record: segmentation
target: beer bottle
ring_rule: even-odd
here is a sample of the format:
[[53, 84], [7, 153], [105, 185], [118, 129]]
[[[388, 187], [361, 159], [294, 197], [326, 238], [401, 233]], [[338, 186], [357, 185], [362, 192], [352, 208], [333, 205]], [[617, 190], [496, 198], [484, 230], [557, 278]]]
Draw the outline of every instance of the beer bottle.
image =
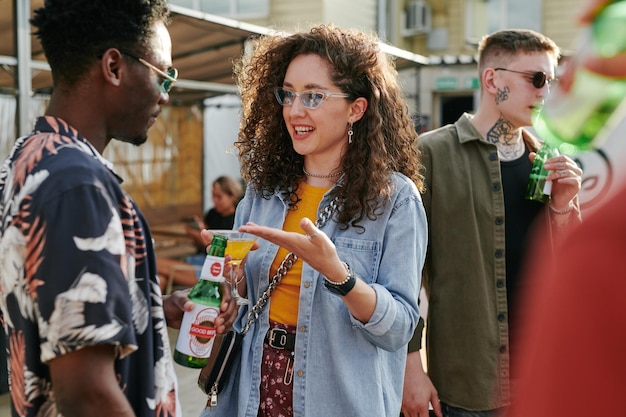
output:
[[611, 77], [593, 72], [584, 66], [584, 59], [589, 56], [594, 56], [607, 58], [626, 52], [626, 0], [617, 0], [610, 3], [597, 14], [592, 24], [582, 33], [577, 52], [571, 59], [582, 60], [582, 64], [576, 63], [576, 70], [573, 84], [569, 92], [564, 92], [557, 83], [533, 122], [534, 129], [541, 138], [566, 154], [575, 154], [580, 151], [598, 149], [607, 135], [602, 131], [608, 132], [626, 116], [626, 79], [622, 77]]
[[544, 163], [550, 158], [559, 155], [559, 150], [546, 143], [544, 143], [542, 147], [537, 151], [535, 157], [529, 178], [526, 191], [525, 198], [529, 200], [539, 201], [543, 203], [548, 202], [551, 193], [552, 181], [546, 181], [546, 176], [548, 175], [548, 171], [544, 168]]
[[195, 303], [195, 309], [184, 313], [174, 353], [174, 361], [181, 365], [193, 368], [202, 368], [207, 364], [211, 351], [216, 331], [215, 320], [220, 311], [221, 298], [221, 282], [225, 281], [222, 276], [224, 265], [224, 259], [227, 242], [227, 237], [216, 234], [213, 238], [209, 251], [202, 268], [199, 281], [190, 291], [188, 298]]

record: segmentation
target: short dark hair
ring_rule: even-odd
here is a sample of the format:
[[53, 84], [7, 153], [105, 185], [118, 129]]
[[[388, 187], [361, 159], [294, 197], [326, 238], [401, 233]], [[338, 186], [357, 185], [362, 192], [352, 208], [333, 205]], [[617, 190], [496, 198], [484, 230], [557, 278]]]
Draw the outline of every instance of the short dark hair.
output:
[[45, 0], [44, 7], [35, 10], [31, 23], [37, 29], [34, 33], [39, 38], [51, 69], [54, 82], [62, 81], [70, 85], [74, 84], [84, 75], [90, 64], [110, 47], [133, 50], [143, 47], [152, 33], [154, 23], [159, 22], [169, 23], [169, 9], [166, 0]]

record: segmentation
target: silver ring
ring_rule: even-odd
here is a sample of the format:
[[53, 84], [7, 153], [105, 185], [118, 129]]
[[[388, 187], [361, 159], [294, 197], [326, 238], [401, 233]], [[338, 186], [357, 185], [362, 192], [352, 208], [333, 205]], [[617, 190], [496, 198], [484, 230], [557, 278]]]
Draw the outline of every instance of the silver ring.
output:
[[318, 232], [316, 231], [312, 234], [307, 236], [311, 239], [312, 239], [318, 236]]

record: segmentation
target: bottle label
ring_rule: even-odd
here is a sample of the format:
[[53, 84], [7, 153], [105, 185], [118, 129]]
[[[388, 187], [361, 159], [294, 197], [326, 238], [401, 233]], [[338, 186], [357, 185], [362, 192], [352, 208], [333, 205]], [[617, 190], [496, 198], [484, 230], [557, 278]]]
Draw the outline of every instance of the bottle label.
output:
[[224, 265], [224, 258], [208, 255], [205, 260], [200, 274], [200, 278], [205, 280], [209, 280], [219, 282], [225, 281], [225, 278], [223, 277]]
[[545, 183], [543, 187], [543, 195], [549, 196], [551, 195], [552, 185], [552, 181], [545, 181]]
[[208, 358], [210, 354], [216, 332], [215, 321], [220, 309], [196, 303], [195, 309], [184, 314], [176, 345], [176, 349], [183, 354], [199, 358]]

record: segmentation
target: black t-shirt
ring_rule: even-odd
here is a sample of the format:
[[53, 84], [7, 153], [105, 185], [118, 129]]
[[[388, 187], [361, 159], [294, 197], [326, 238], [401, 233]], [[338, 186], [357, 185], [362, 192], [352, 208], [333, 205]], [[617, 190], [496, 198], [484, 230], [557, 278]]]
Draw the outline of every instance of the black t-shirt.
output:
[[204, 222], [205, 226], [209, 229], [224, 229], [229, 230], [233, 228], [234, 222], [234, 213], [226, 216], [223, 216], [216, 211], [215, 208], [212, 208], [206, 212], [204, 216]]
[[[529, 151], [527, 147], [524, 155], [516, 160], [510, 161], [501, 161], [501, 168], [505, 207], [505, 231], [506, 265], [507, 299], [509, 318], [509, 323], [516, 323], [517, 315], [517, 302], [525, 282], [520, 282], [520, 275], [524, 267], [528, 250], [528, 245], [532, 243], [532, 237], [531, 232], [536, 218], [544, 210], [544, 204], [536, 201], [526, 200], [524, 197], [532, 164], [529, 159]], [[510, 346], [516, 346], [515, 342], [511, 341]], [[511, 330], [510, 335], [514, 334]]]

